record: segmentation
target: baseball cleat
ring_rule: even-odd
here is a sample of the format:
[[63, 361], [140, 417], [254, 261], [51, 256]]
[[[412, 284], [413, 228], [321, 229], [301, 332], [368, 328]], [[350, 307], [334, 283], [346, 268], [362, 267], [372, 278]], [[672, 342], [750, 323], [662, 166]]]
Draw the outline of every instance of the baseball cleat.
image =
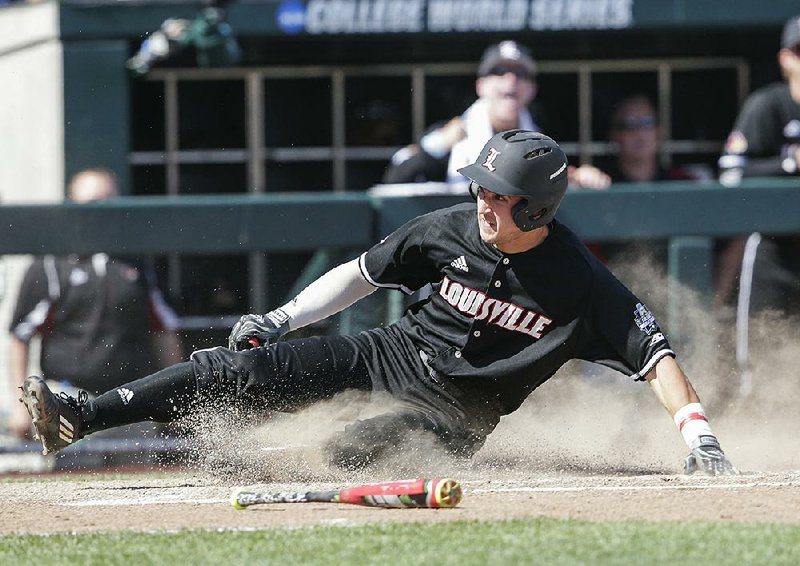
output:
[[36, 430], [35, 438], [41, 441], [44, 455], [57, 452], [83, 437], [80, 433], [82, 422], [81, 411], [83, 406], [87, 404], [88, 394], [84, 391], [80, 391], [77, 399], [62, 392], [58, 396], [53, 393], [42, 378], [37, 376], [29, 376], [23, 383], [20, 401], [26, 406]]

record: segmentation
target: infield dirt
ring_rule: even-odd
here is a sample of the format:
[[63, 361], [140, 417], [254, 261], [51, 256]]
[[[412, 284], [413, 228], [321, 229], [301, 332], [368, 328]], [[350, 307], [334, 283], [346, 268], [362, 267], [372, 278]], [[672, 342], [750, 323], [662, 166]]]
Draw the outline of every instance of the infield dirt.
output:
[[[593, 520], [685, 520], [800, 523], [800, 475], [785, 473], [749, 475], [723, 479], [655, 475], [651, 476], [584, 476], [534, 474], [499, 480], [470, 476], [462, 480], [465, 494], [460, 507], [443, 510], [415, 509], [380, 509], [338, 504], [284, 504], [259, 506], [238, 512], [227, 503], [231, 486], [214, 479], [186, 476], [163, 479], [82, 480], [0, 483], [0, 501], [4, 509], [0, 523], [0, 533], [40, 533], [133, 530], [140, 531], [190, 529], [242, 529], [329, 525], [353, 525], [377, 522], [470, 520], [492, 520], [544, 516]], [[303, 482], [262, 485], [265, 489], [279, 490], [329, 489], [343, 484]]]
[[[351, 416], [345, 404], [324, 405], [246, 434], [212, 426], [205, 433], [212, 439], [194, 470], [172, 474], [129, 476], [113, 480], [85, 475], [22, 478], [0, 483], [0, 533], [45, 533], [119, 530], [171, 530], [189, 528], [224, 528], [241, 529], [412, 521], [489, 520], [544, 516], [593, 520], [690, 520], [800, 523], [800, 453], [794, 402], [784, 394], [767, 395], [774, 410], [765, 410], [759, 392], [728, 407], [712, 422], [733, 462], [744, 472], [730, 477], [683, 476], [679, 473], [686, 450], [674, 426], [644, 384], [596, 383], [593, 377], [575, 375], [546, 384], [519, 412], [506, 419], [472, 462], [454, 462], [424, 448], [414, 457], [391, 462], [369, 473], [354, 475], [328, 469], [310, 448], [278, 450], [273, 448], [324, 438], [334, 409], [339, 417]], [[459, 508], [446, 510], [376, 509], [337, 504], [292, 504], [264, 505], [237, 512], [227, 501], [233, 487], [252, 484], [266, 491], [298, 491], [339, 488], [362, 483], [400, 479], [418, 476], [450, 476], [461, 481], [465, 496]]]
[[[454, 462], [438, 453], [422, 439], [417, 451], [391, 460], [368, 473], [354, 475], [326, 467], [317, 448], [333, 430], [359, 415], [360, 399], [346, 395], [303, 412], [278, 418], [262, 427], [246, 430], [239, 415], [228, 411], [204, 415], [198, 435], [204, 442], [192, 471], [160, 476], [146, 475], [110, 480], [88, 475], [68, 478], [35, 476], [0, 483], [0, 533], [33, 533], [200, 528], [253, 528], [405, 521], [485, 520], [545, 516], [599, 520], [692, 520], [800, 523], [800, 342], [796, 324], [764, 318], [751, 332], [763, 346], [752, 351], [753, 389], [748, 395], [740, 392], [740, 377], [729, 350], [715, 345], [731, 328], [719, 323], [711, 324], [699, 314], [689, 323], [706, 331], [709, 339], [698, 341], [679, 358], [705, 402], [713, 428], [733, 463], [744, 473], [739, 476], [717, 478], [679, 475], [687, 449], [670, 418], [657, 402], [648, 385], [581, 364], [572, 364], [536, 391], [517, 412], [505, 418], [472, 462]], [[237, 485], [255, 485], [267, 491], [305, 491], [424, 476], [451, 476], [462, 482], [465, 497], [459, 508], [447, 510], [384, 510], [336, 504], [280, 504], [235, 511], [228, 502], [229, 492]]]

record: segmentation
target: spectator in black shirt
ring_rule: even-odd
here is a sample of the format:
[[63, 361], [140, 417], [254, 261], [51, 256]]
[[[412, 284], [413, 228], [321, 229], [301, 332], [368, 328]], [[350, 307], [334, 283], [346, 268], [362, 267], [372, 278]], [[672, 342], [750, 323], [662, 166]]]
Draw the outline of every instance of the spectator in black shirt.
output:
[[719, 161], [721, 182], [733, 185], [743, 177], [768, 176], [796, 176], [800, 170], [800, 16], [795, 16], [786, 23], [782, 37], [781, 48], [778, 53], [778, 61], [785, 81], [768, 85], [752, 93], [745, 102], [725, 145], [724, 152]]
[[[37, 335], [41, 337], [40, 366], [47, 379], [96, 394], [109, 390], [141, 372], [180, 361], [182, 354], [179, 338], [175, 330], [177, 319], [155, 284], [155, 275], [151, 263], [119, 259], [99, 253], [88, 256], [71, 255], [66, 257], [44, 256], [35, 259], [24, 276], [10, 326], [9, 359], [9, 382], [15, 394], [28, 373], [31, 340]], [[69, 198], [78, 204], [117, 197], [117, 183], [113, 172], [103, 169], [88, 169], [75, 174], [69, 186]], [[9, 423], [10, 433], [23, 437], [30, 429], [30, 418], [25, 408], [16, 402]]]
[[[735, 186], [743, 177], [764, 177], [769, 176], [797, 178], [800, 173], [800, 14], [787, 21], [783, 30], [778, 60], [785, 81], [768, 85], [752, 93], [745, 102], [730, 134], [719, 162], [721, 183]], [[748, 328], [750, 316], [754, 314], [789, 314], [800, 315], [800, 235], [773, 235], [754, 233], [748, 237], [735, 239], [723, 250], [714, 302], [720, 305], [732, 302], [737, 279], [739, 275], [739, 290], [737, 304], [737, 359], [746, 375], [749, 362]]]

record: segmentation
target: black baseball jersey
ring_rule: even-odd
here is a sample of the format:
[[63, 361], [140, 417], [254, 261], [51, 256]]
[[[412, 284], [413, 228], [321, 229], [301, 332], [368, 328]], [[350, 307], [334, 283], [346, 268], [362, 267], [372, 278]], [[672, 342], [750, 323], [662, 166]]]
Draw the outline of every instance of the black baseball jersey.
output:
[[177, 321], [174, 311], [166, 304], [154, 281], [155, 275], [150, 264], [110, 258], [103, 253], [85, 257], [71, 256], [65, 257], [45, 256], [34, 260], [24, 277], [9, 329], [19, 339], [27, 343], [36, 333], [42, 336], [41, 365], [44, 375], [49, 379], [64, 380], [95, 393], [104, 391], [157, 368], [150, 332], [154, 330], [170, 330], [175, 328]]
[[772, 176], [798, 174], [797, 165], [792, 156], [793, 150], [800, 146], [800, 104], [791, 97], [788, 83], [775, 83], [755, 91], [745, 102], [726, 143], [724, 151], [719, 163], [723, 182], [730, 171], [736, 176]]
[[470, 203], [436, 211], [413, 219], [361, 256], [359, 262], [363, 277], [378, 287], [394, 288], [410, 293], [430, 283], [433, 289], [429, 298], [411, 307], [397, 324], [424, 354], [431, 369], [454, 380], [489, 389], [507, 413], [516, 409], [534, 388], [545, 381], [570, 359], [582, 359], [600, 363], [640, 379], [664, 356], [675, 356], [649, 310], [588, 251], [572, 232], [558, 221], [551, 222], [549, 236], [537, 247], [519, 254], [505, 254], [480, 239], [475, 206]]

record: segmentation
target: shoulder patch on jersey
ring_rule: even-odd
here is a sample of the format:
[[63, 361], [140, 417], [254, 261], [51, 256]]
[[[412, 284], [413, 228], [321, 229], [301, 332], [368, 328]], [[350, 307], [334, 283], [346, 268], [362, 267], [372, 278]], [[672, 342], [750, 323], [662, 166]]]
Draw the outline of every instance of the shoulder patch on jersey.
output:
[[742, 132], [738, 131], [732, 131], [728, 137], [725, 146], [726, 152], [734, 154], [741, 154], [746, 152], [748, 148], [748, 143], [746, 138]]
[[652, 313], [641, 303], [637, 303], [634, 312], [634, 319], [639, 329], [649, 335], [657, 330], [658, 326]]

